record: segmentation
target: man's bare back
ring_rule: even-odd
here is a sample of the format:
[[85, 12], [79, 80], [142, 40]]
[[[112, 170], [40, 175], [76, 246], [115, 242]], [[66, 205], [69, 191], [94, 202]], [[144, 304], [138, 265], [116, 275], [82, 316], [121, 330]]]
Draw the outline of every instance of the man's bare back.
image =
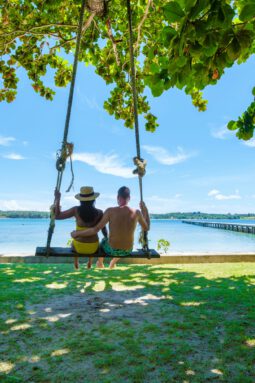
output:
[[134, 234], [136, 226], [138, 221], [141, 216], [141, 211], [133, 209], [128, 206], [120, 206], [107, 209], [104, 216], [107, 216], [109, 224], [109, 240], [110, 246], [114, 249], [120, 249], [127, 250], [132, 249], [134, 241]]

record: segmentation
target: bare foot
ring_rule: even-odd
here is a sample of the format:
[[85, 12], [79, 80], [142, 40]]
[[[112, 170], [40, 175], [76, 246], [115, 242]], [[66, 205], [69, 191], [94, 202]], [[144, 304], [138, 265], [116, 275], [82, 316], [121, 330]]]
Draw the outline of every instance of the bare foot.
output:
[[79, 268], [79, 262], [78, 257], [75, 257], [74, 262], [74, 266], [77, 271]]
[[120, 258], [113, 258], [110, 263], [109, 265], [109, 269], [114, 269], [116, 264]]
[[92, 265], [92, 261], [90, 259], [87, 264], [87, 269], [91, 269]]
[[104, 264], [102, 262], [98, 261], [97, 262], [96, 264], [97, 268], [104, 268]]

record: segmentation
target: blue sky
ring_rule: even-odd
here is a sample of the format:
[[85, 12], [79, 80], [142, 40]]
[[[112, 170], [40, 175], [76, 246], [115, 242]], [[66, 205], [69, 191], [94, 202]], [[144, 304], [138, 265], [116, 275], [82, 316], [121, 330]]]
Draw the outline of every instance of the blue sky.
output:
[[[146, 175], [144, 179], [144, 198], [151, 212], [196, 211], [228, 213], [242, 213], [255, 212], [255, 172], [254, 161], [255, 141], [251, 140], [246, 144], [226, 129], [226, 122], [237, 117], [251, 101], [251, 91], [254, 84], [255, 59], [251, 58], [247, 63], [228, 69], [218, 85], [207, 88], [204, 94], [208, 101], [208, 110], [203, 113], [197, 111], [193, 106], [190, 99], [181, 91], [171, 89], [159, 98], [155, 98], [147, 91], [153, 113], [157, 115], [160, 125], [155, 133], [146, 132], [140, 119], [142, 155], [148, 162]], [[68, 89], [57, 88], [57, 93], [53, 102], [46, 101], [34, 92], [24, 72], [20, 69], [19, 95], [12, 104], [0, 103], [0, 169], [1, 173], [0, 210], [16, 209], [21, 210], [48, 210], [53, 200], [53, 191], [56, 183], [55, 152], [61, 146], [68, 94]], [[102, 79], [94, 74], [93, 68], [79, 64], [73, 109], [71, 119], [69, 140], [75, 144], [74, 164], [75, 178], [74, 190], [69, 193], [64, 192], [69, 184], [71, 177], [69, 163], [67, 166], [62, 187], [62, 207], [66, 208], [76, 204], [73, 196], [84, 185], [91, 185], [101, 194], [96, 205], [102, 208], [115, 205], [117, 189], [125, 184], [131, 188], [133, 205], [137, 206], [139, 202], [138, 181], [132, 175], [133, 164], [131, 159], [135, 154], [135, 142], [134, 131], [125, 128], [121, 120], [116, 121], [103, 110], [103, 103], [109, 94], [111, 87], [105, 85]], [[47, 83], [53, 85], [52, 74], [47, 77]]]

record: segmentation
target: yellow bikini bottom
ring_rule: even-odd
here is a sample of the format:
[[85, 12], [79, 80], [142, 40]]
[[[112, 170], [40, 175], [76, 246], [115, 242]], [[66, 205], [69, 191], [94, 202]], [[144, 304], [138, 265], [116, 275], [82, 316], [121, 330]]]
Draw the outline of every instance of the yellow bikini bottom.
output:
[[88, 243], [84, 243], [73, 240], [73, 245], [76, 252], [80, 254], [91, 254], [95, 253], [98, 249], [99, 245], [99, 242]]
[[[96, 252], [97, 252], [99, 245], [99, 241], [94, 242], [90, 243], [86, 243], [77, 241], [78, 240], [73, 239], [73, 246], [76, 252], [80, 254], [92, 254]], [[88, 228], [84, 227], [80, 227], [78, 226], [77, 225], [76, 230], [85, 230]]]

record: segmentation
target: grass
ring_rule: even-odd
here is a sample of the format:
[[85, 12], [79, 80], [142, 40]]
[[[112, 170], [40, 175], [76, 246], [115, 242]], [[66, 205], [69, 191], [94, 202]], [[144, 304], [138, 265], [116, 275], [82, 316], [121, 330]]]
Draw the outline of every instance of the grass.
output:
[[255, 383], [255, 264], [220, 264], [148, 266], [123, 266], [113, 270], [87, 270], [83, 268], [75, 272], [70, 265], [16, 265], [0, 265], [0, 381], [8, 383], [25, 382], [60, 383], [64, 382], [101, 383], [159, 383], [164, 382], [193, 383], [208, 382]]

